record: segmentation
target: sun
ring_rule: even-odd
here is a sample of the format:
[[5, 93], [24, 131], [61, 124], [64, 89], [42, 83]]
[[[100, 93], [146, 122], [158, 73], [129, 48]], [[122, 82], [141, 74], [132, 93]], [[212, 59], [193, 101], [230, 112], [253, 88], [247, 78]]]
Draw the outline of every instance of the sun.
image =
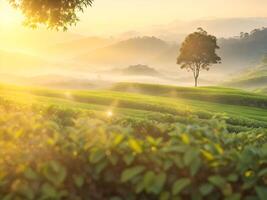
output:
[[23, 18], [22, 14], [18, 11], [13, 8], [5, 1], [1, 1], [0, 4], [0, 26], [3, 27], [8, 27], [22, 22]]

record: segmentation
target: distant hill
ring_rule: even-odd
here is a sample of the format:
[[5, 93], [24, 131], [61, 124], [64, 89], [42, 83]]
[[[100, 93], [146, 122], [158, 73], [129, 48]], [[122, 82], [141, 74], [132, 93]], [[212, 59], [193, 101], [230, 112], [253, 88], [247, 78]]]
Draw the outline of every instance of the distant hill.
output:
[[[87, 53], [82, 54], [74, 59], [77, 62], [82, 62], [86, 64], [113, 65], [130, 65], [133, 63], [146, 63], [149, 65], [153, 65], [170, 66], [174, 68], [177, 67], [176, 62], [176, 58], [178, 54], [180, 44], [170, 43], [155, 37], [137, 37], [122, 41], [93, 50], [88, 49]], [[222, 64], [215, 67], [214, 70], [221, 73], [231, 73], [246, 69], [253, 65], [257, 64], [258, 61], [267, 50], [267, 31], [266, 27], [261, 29], [256, 29], [248, 33], [243, 32], [240, 36], [231, 38], [218, 38], [218, 41], [220, 48], [217, 53], [222, 57]]]
[[[154, 67], [158, 70], [169, 73], [175, 72], [179, 68], [176, 64], [176, 60], [179, 50], [180, 44], [168, 42], [153, 36], [135, 37], [119, 41], [118, 40], [98, 37], [86, 37], [73, 34], [69, 34], [61, 38], [61, 33], [52, 33], [45, 35], [40, 30], [40, 35], [44, 40], [48, 40], [47, 44], [43, 46], [40, 52], [36, 51], [36, 55], [39, 55], [56, 62], [71, 66], [77, 70], [81, 68], [86, 69], [92, 69], [93, 65], [97, 70], [100, 66], [112, 68], [122, 68], [122, 66], [128, 66], [134, 63], [145, 63], [150, 66]], [[228, 38], [218, 38], [220, 49], [218, 53], [222, 58], [222, 64], [214, 66], [210, 72], [204, 72], [210, 76], [211, 73], [222, 76], [243, 72], [244, 70], [256, 65], [258, 61], [267, 51], [267, 28], [256, 29], [248, 33], [245, 32], [236, 37]], [[29, 66], [36, 66], [45, 65], [42, 59], [25, 54], [17, 53], [8, 53], [9, 55], [4, 57], [2, 53], [0, 66], [14, 66], [18, 67]], [[30, 46], [33, 45], [39, 46], [36, 36], [31, 38], [31, 31], [28, 36], [22, 43], [18, 37], [18, 45], [19, 47], [28, 41]], [[179, 71], [179, 78], [183, 78], [185, 71]], [[12, 41], [14, 46], [16, 41]], [[7, 42], [3, 41], [4, 45]], [[58, 64], [59, 68], [62, 65]], [[26, 32], [22, 34], [25, 36]]]
[[250, 67], [252, 65], [256, 65], [261, 58], [267, 51], [267, 31], [266, 27], [261, 29], [256, 29], [252, 31], [249, 33], [243, 32], [245, 33], [241, 33], [239, 37], [224, 39], [220, 39], [219, 41], [219, 45], [221, 48], [219, 51], [220, 56], [222, 57], [223, 63], [225, 65], [234, 67], [236, 71]]
[[79, 60], [85, 63], [104, 64], [113, 64], [129, 65], [136, 62], [143, 63], [151, 63], [158, 57], [163, 53], [170, 49], [171, 45], [166, 42], [155, 37], [138, 37], [118, 42], [118, 43], [110, 45], [106, 47], [97, 49], [97, 50], [81, 55], [74, 60]]
[[64, 57], [65, 56], [69, 56], [72, 58], [85, 53], [110, 45], [113, 43], [113, 40], [99, 37], [87, 37], [75, 40], [74, 40], [67, 42], [63, 42], [52, 45], [43, 49], [43, 53], [55, 56], [60, 56]]
[[160, 74], [155, 69], [150, 67], [146, 65], [142, 65], [138, 64], [140, 65], [132, 65], [120, 71], [125, 75], [133, 75], [150, 76], [159, 76]]
[[[139, 35], [142, 34], [149, 35], [153, 35], [159, 38], [169, 41], [181, 42], [187, 34], [196, 30], [196, 28], [201, 27], [208, 31], [210, 33], [217, 36], [219, 38], [223, 38], [221, 37], [227, 38], [239, 35], [240, 32], [247, 32], [252, 30], [258, 27], [267, 27], [267, 17], [248, 17], [246, 18], [218, 18], [200, 19], [189, 21], [177, 20], [167, 24], [159, 25], [148, 27], [143, 30], [139, 30]], [[130, 32], [130, 36], [134, 34]], [[138, 33], [134, 33], [136, 35]]]

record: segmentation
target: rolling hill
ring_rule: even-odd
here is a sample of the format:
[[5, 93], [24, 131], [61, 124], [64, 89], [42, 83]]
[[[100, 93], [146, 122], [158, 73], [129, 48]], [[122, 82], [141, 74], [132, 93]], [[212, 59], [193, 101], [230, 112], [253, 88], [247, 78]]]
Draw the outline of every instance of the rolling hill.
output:
[[230, 81], [225, 84], [226, 85], [234, 87], [237, 87], [251, 89], [258, 89], [266, 87], [267, 83], [267, 64], [265, 63], [261, 63], [261, 64], [255, 67], [250, 68], [242, 72], [237, 76]]
[[255, 90], [255, 92], [262, 93], [262, 94], [266, 94], [267, 96], [267, 87], [265, 87]]
[[[93, 50], [89, 48], [87, 52], [75, 58], [74, 60], [89, 64], [112, 65], [130, 65], [135, 63], [139, 63], [151, 65], [165, 65], [171, 68], [177, 67], [175, 62], [179, 49], [180, 44], [167, 42], [158, 38], [145, 36], [146, 37], [137, 37], [126, 40], [123, 40], [104, 47]], [[227, 38], [218, 38], [220, 49], [218, 53], [222, 58], [222, 64], [213, 69], [222, 74], [228, 74], [235, 73], [248, 68], [252, 65], [255, 65], [265, 52], [267, 52], [267, 29], [263, 28], [261, 29], [256, 29], [248, 33], [242, 33], [240, 36]]]
[[[179, 50], [180, 44], [173, 42], [168, 42], [153, 36], [134, 37], [129, 39], [118, 40], [98, 37], [73, 36], [71, 35], [60, 40], [60, 34], [48, 36], [49, 42], [41, 48], [37, 42], [30, 42], [37, 46], [35, 54], [43, 55], [47, 55], [51, 57], [56, 58], [60, 61], [64, 62], [67, 60], [77, 67], [81, 66], [89, 68], [94, 65], [102, 66], [123, 67], [139, 63], [142, 64], [159, 67], [164, 70], [177, 70], [176, 60]], [[242, 33], [240, 36], [227, 38], [218, 38], [220, 49], [218, 53], [222, 58], [222, 64], [215, 67], [211, 71], [224, 76], [242, 71], [253, 65], [256, 65], [258, 61], [267, 50], [267, 29], [264, 28], [260, 29], [256, 29], [248, 33]], [[31, 41], [35, 41], [34, 37], [28, 40]], [[53, 38], [50, 42], [50, 37]]]
[[[48, 66], [56, 66], [62, 69], [66, 69], [66, 65], [76, 70], [83, 69], [91, 70], [96, 67], [122, 68], [131, 65], [137, 64], [148, 65], [165, 74], [172, 76], [179, 68], [176, 64], [176, 59], [179, 49], [179, 44], [167, 42], [158, 38], [145, 36], [143, 37], [137, 37], [120, 41], [98, 37], [87, 37], [70, 34], [64, 38], [60, 38], [60, 34], [51, 33], [47, 38], [53, 38], [43, 47], [35, 52], [39, 57], [24, 53], [18, 53], [4, 50], [0, 52], [1, 60], [1, 67], [5, 65], [12, 69], [15, 67], [22, 69], [28, 66], [35, 69], [39, 67], [46, 68]], [[263, 28], [254, 30], [249, 33], [242, 33], [240, 36], [232, 38], [218, 38], [220, 49], [217, 53], [222, 57], [223, 63], [215, 66], [210, 72], [205, 72], [205, 76], [202, 76], [203, 80], [207, 80], [211, 77], [219, 77], [212, 80], [229, 79], [229, 75], [243, 72], [251, 66], [256, 65], [258, 61], [267, 50], [267, 29]], [[250, 84], [246, 82], [253, 82], [254, 88], [266, 83], [265, 79], [265, 75], [261, 73], [262, 69], [252, 69], [259, 72], [260, 76], [251, 73], [248, 81], [240, 77], [233, 86], [240, 86], [245, 87]], [[179, 80], [185, 77], [187, 78], [191, 75], [181, 70], [177, 75]], [[38, 58], [44, 56], [48, 56], [45, 58], [56, 60], [57, 64]], [[37, 46], [41, 44], [37, 44], [34, 37], [28, 39]]]

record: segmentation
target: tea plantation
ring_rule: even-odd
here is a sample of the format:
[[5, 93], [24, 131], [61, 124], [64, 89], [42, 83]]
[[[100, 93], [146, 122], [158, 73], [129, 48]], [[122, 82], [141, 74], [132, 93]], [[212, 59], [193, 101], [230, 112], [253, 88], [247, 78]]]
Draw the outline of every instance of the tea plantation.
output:
[[[143, 200], [206, 199], [255, 199], [264, 200], [267, 196], [267, 110], [266, 106], [267, 96], [226, 88], [205, 88], [193, 89], [153, 85], [158, 88], [149, 93], [147, 89], [150, 85], [138, 85], [129, 89], [128, 84], [128, 88], [116, 85], [104, 91], [72, 91], [2, 85], [0, 87], [0, 200], [59, 200], [63, 199], [72, 200]], [[162, 92], [159, 88], [165, 88]]]

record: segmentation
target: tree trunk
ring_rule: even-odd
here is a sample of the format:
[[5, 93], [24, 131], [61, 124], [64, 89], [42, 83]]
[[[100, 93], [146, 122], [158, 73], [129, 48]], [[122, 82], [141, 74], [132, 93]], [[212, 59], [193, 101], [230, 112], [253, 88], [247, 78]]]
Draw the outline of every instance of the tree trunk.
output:
[[198, 87], [198, 79], [200, 71], [200, 65], [199, 64], [195, 64], [194, 69], [193, 67], [193, 72], [195, 84], [195, 87]]
[[195, 77], [195, 87], [198, 87], [198, 77]]

